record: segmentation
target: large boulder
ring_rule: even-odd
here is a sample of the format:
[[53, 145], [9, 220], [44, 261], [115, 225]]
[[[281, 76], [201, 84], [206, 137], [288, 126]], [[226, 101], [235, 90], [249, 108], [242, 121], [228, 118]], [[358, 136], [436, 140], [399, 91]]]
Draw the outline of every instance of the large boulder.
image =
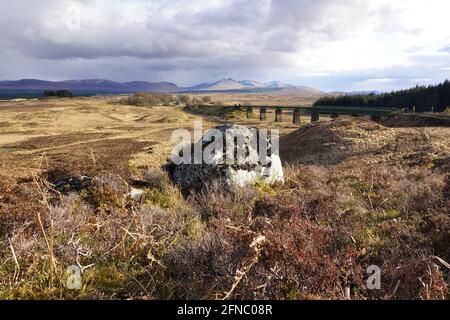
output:
[[[169, 166], [169, 170], [174, 182], [185, 188], [199, 190], [215, 181], [219, 181], [228, 186], [234, 185], [243, 187], [261, 181], [270, 184], [277, 182], [284, 182], [284, 175], [278, 149], [278, 137], [259, 129], [236, 125], [224, 125], [207, 131], [201, 140], [190, 146], [190, 163], [176, 164], [172, 162]], [[216, 132], [220, 132], [224, 146], [223, 148], [212, 148], [212, 143], [218, 141]], [[203, 155], [201, 163], [195, 162], [194, 155], [196, 147]], [[233, 141], [234, 145], [227, 144], [226, 141]], [[231, 153], [234, 161], [228, 161]], [[267, 149], [261, 148], [261, 144], [265, 144]], [[210, 137], [216, 134], [215, 139]]]

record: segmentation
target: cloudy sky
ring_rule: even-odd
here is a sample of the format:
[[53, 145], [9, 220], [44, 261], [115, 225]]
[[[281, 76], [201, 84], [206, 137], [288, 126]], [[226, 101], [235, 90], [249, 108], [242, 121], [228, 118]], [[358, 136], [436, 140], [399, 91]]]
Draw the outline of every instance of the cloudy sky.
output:
[[106, 78], [119, 81], [139, 80], [156, 81], [170, 81], [185, 86], [226, 77], [264, 81], [274, 79], [299, 85], [307, 85], [326, 90], [388, 90], [422, 84], [439, 83], [450, 75], [450, 1], [446, 0], [170, 0], [18, 0], [11, 1], [0, 0], [0, 79], [37, 78], [55, 80], [90, 78]]

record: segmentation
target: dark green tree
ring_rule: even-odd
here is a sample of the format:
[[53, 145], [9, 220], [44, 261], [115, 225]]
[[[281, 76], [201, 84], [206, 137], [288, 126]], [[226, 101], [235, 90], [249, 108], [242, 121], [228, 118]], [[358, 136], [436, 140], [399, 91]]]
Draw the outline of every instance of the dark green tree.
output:
[[441, 84], [433, 86], [420, 86], [418, 85], [411, 89], [396, 91], [390, 93], [376, 94], [367, 94], [343, 95], [331, 97], [324, 97], [315, 102], [314, 106], [356, 106], [376, 108], [404, 108], [412, 110], [414, 106], [417, 112], [429, 112], [433, 110], [440, 112], [446, 109], [450, 104], [450, 81], [446, 80]]

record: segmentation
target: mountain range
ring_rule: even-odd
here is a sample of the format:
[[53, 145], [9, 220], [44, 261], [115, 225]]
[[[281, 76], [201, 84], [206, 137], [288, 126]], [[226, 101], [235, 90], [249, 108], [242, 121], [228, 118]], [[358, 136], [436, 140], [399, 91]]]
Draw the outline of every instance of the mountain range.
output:
[[80, 90], [122, 92], [136, 92], [140, 91], [159, 92], [175, 92], [180, 90], [174, 83], [162, 82], [155, 83], [139, 81], [127, 82], [123, 83], [102, 79], [74, 80], [70, 80], [57, 82], [34, 79], [23, 79], [16, 81], [0, 81], [0, 89], [11, 89], [18, 90], [22, 89], [27, 90]]
[[230, 91], [237, 92], [241, 91], [246, 92], [252, 92], [282, 90], [294, 90], [297, 88], [308, 91], [312, 94], [319, 94], [324, 92], [311, 88], [305, 87], [298, 87], [278, 81], [274, 81], [263, 83], [250, 80], [239, 81], [229, 78], [225, 78], [215, 82], [199, 84], [191, 87], [180, 87], [173, 83], [167, 82], [147, 82], [143, 81], [123, 82], [124, 83], [101, 79], [73, 80], [62, 81], [58, 82], [34, 79], [25, 79], [14, 81], [0, 81], [0, 89], [23, 90], [84, 90], [104, 92], [130, 93], [137, 92], [172, 93], [183, 92], [213, 92]]
[[278, 89], [294, 88], [295, 86], [288, 84], [283, 83], [279, 81], [274, 81], [263, 83], [257, 81], [249, 80], [239, 81], [229, 78], [225, 78], [218, 81], [211, 83], [204, 83], [188, 88], [184, 88], [184, 90], [191, 91], [225, 91], [248, 90], [269, 89], [273, 90]]

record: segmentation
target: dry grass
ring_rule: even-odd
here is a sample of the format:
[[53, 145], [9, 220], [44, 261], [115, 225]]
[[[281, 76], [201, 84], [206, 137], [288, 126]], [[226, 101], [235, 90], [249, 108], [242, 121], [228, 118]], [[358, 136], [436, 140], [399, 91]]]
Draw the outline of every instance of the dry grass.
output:
[[[362, 168], [352, 162], [333, 167], [303, 166], [287, 169], [287, 184], [271, 187], [260, 185], [245, 189], [223, 190], [216, 184], [207, 191], [184, 198], [163, 172], [153, 169], [141, 178], [147, 184], [143, 198], [136, 201], [129, 198], [130, 185], [119, 176], [108, 174], [96, 177], [80, 191], [56, 192], [43, 178], [2, 191], [0, 237], [6, 242], [0, 251], [0, 290], [2, 298], [97, 298], [198, 299], [202, 298], [263, 299], [344, 299], [347, 287], [353, 299], [448, 299], [447, 269], [435, 256], [445, 261], [450, 261], [449, 174], [419, 167], [405, 168], [376, 165]], [[66, 267], [75, 264], [84, 268], [84, 285], [80, 291], [65, 289]], [[383, 272], [382, 289], [378, 291], [366, 290], [365, 283], [367, 266], [378, 264]]]
[[324, 165], [337, 164], [352, 159], [360, 162], [398, 164], [412, 164], [433, 167], [450, 157], [450, 129], [446, 127], [406, 128], [389, 128], [365, 119], [339, 119], [333, 121], [313, 123], [305, 126], [296, 131], [282, 137], [280, 141], [280, 153], [284, 161], [293, 164], [319, 164]]
[[286, 90], [286, 91], [281, 90], [281, 91], [266, 92], [260, 93], [217, 93], [213, 92], [209, 93], [205, 93], [189, 94], [190, 98], [202, 100], [206, 97], [211, 99], [215, 104], [220, 103], [226, 106], [243, 105], [241, 106], [250, 105], [256, 106], [261, 105], [267, 105], [274, 106], [281, 105], [285, 106], [298, 105], [311, 105], [322, 95], [318, 94], [314, 94], [306, 95], [300, 92]]
[[[115, 101], [74, 99], [64, 103], [57, 100], [39, 107], [33, 104], [51, 102], [22, 102], [22, 107], [6, 107], [0, 118], [0, 130], [19, 130], [20, 140], [6, 133], [1, 148], [10, 148], [0, 156], [0, 299], [266, 299], [449, 299], [448, 263], [450, 259], [450, 180], [448, 159], [442, 156], [448, 142], [439, 138], [441, 133], [411, 128], [400, 137], [405, 145], [396, 161], [366, 161], [367, 152], [342, 157], [333, 162], [301, 163], [285, 169], [286, 183], [272, 186], [261, 184], [246, 188], [223, 189], [218, 183], [199, 193], [183, 194], [159, 168], [171, 147], [167, 143], [172, 129], [186, 126], [187, 122], [200, 117], [173, 107], [149, 108], [116, 105]], [[358, 127], [339, 134], [348, 150], [368, 137], [371, 131]], [[367, 290], [365, 282], [369, 265], [379, 265], [382, 270], [382, 290]], [[68, 290], [66, 267], [77, 264], [83, 271], [83, 285], [80, 290]], [[30, 122], [38, 122], [37, 133], [22, 131]], [[315, 148], [326, 150], [334, 140], [318, 141]], [[163, 123], [153, 122], [169, 114], [179, 122]], [[286, 134], [296, 129], [286, 123], [277, 124]], [[134, 187], [144, 190], [142, 197], [130, 197]], [[328, 133], [328, 123], [311, 125]], [[219, 123], [216, 118], [204, 118], [208, 126]], [[47, 121], [57, 109], [59, 120]], [[439, 156], [431, 166], [427, 155]], [[241, 119], [242, 123], [257, 123], [256, 119]], [[83, 108], [88, 100], [90, 108]]]

